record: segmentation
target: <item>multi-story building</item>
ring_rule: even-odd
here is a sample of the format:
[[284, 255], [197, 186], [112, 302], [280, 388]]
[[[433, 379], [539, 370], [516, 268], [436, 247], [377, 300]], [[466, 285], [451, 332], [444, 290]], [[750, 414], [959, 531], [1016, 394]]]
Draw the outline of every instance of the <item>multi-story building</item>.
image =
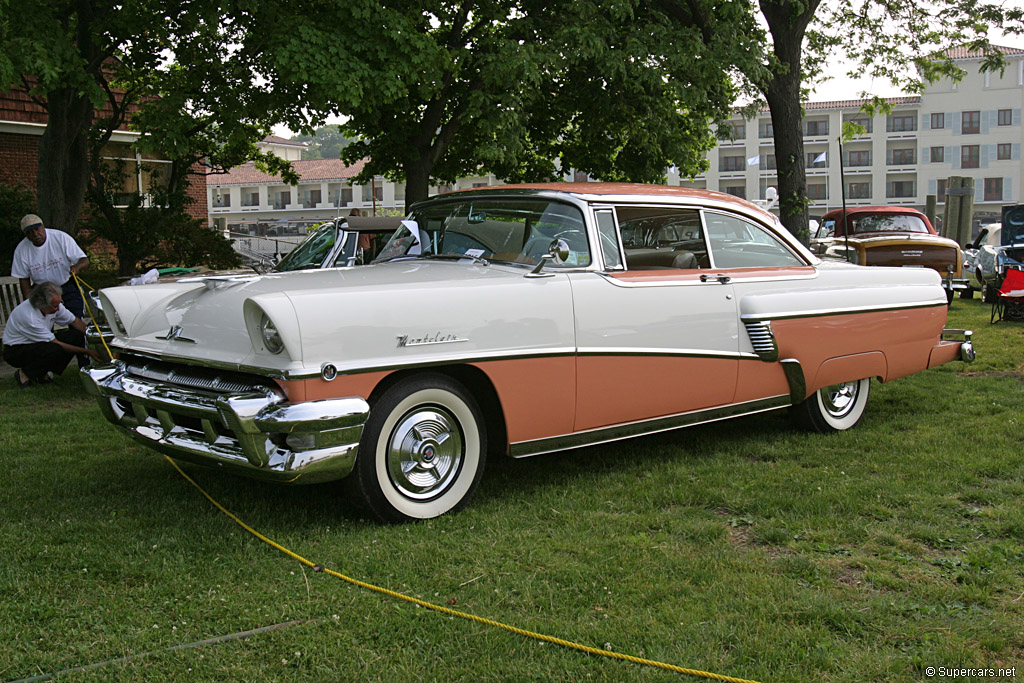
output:
[[[983, 54], [962, 49], [950, 54], [968, 74], [959, 83], [948, 79], [929, 85], [920, 96], [888, 98], [891, 112], [870, 117], [860, 110], [865, 100], [853, 100], [806, 103], [803, 121], [807, 190], [812, 217], [841, 206], [844, 191], [847, 205], [896, 204], [925, 208], [927, 195], [937, 195], [940, 216], [949, 176], [973, 177], [975, 223], [999, 220], [1002, 205], [1024, 202], [1021, 144], [1024, 139], [1021, 116], [1024, 99], [1024, 49], [1000, 48], [1009, 65], [1001, 72], [980, 72]], [[710, 166], [707, 172], [690, 180], [671, 173], [668, 183], [717, 190], [754, 200], [765, 199], [770, 186], [778, 189], [772, 123], [768, 110], [751, 119], [736, 118], [730, 121], [732, 140], [720, 143], [708, 156]], [[842, 145], [842, 174], [840, 170], [840, 137], [843, 122], [858, 122], [865, 131]]]
[[[210, 225], [233, 233], [256, 234], [303, 234], [309, 225], [359, 209], [363, 215], [391, 215], [405, 213], [405, 185], [377, 177], [365, 184], [353, 184], [352, 180], [364, 167], [364, 160], [347, 167], [340, 159], [297, 160], [295, 149], [301, 150], [306, 145], [270, 136], [260, 147], [291, 161], [301, 180], [296, 187], [285, 183], [282, 178], [259, 171], [251, 162], [221, 174], [212, 174], [207, 177], [207, 198]], [[493, 176], [462, 179], [452, 186], [431, 187], [431, 194], [447, 190], [498, 184]]]

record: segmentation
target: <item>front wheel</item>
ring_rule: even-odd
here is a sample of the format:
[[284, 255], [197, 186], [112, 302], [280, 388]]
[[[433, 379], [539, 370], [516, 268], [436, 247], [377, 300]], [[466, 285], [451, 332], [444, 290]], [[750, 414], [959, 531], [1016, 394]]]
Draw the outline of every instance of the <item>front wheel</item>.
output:
[[841, 383], [822, 388], [804, 401], [793, 407], [797, 419], [805, 426], [820, 433], [831, 433], [853, 428], [862, 417], [866, 407], [869, 393], [870, 378]]
[[385, 391], [373, 405], [361, 440], [353, 477], [354, 488], [371, 515], [382, 522], [399, 522], [436, 517], [462, 508], [471, 498], [483, 473], [486, 456], [486, 430], [479, 406], [463, 385], [445, 375], [430, 373], [404, 379]]

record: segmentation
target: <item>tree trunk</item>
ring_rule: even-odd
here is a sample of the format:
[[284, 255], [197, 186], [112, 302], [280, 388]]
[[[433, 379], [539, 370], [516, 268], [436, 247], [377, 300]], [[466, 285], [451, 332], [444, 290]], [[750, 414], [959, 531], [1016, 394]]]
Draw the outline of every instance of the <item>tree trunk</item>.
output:
[[766, 99], [770, 109], [774, 135], [774, 145], [777, 169], [780, 219], [785, 227], [804, 244], [809, 243], [809, 229], [806, 194], [806, 161], [804, 152], [802, 122], [802, 109], [800, 99], [800, 73], [775, 74], [765, 91]]
[[806, 0], [800, 3], [789, 0], [760, 0], [759, 6], [771, 33], [775, 60], [771, 65], [771, 77], [756, 83], [765, 96], [771, 112], [777, 168], [780, 217], [784, 226], [805, 245], [809, 242], [809, 229], [806, 192], [806, 162], [803, 143], [803, 117], [801, 97], [802, 72], [801, 67], [802, 46], [807, 27], [822, 0]]
[[93, 105], [88, 98], [70, 88], [56, 90], [47, 97], [48, 123], [40, 140], [37, 184], [38, 212], [47, 227], [57, 228], [72, 235], [84, 202], [90, 172], [89, 145], [89, 133], [93, 117]]
[[430, 172], [432, 167], [428, 159], [418, 158], [405, 161], [404, 168], [406, 180], [405, 197], [405, 206], [410, 207], [413, 203], [427, 199], [429, 195]]

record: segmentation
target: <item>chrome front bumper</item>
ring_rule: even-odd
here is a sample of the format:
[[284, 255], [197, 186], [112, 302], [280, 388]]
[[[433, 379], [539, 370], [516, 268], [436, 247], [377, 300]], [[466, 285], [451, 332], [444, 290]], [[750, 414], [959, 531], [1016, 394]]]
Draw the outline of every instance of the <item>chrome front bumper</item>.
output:
[[129, 374], [123, 362], [82, 369], [81, 376], [87, 390], [96, 397], [103, 415], [112, 423], [126, 430], [132, 438], [174, 458], [211, 467], [221, 467], [240, 474], [283, 483], [318, 483], [343, 478], [352, 470], [369, 407], [364, 399], [357, 397], [290, 403], [280, 393], [271, 389], [224, 393], [164, 382]]

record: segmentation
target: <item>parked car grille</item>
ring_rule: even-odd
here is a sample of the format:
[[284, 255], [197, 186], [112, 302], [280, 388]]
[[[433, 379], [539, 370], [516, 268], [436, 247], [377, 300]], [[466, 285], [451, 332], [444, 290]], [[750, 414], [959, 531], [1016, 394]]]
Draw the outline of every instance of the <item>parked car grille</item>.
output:
[[275, 387], [271, 384], [241, 373], [224, 372], [187, 365], [147, 359], [139, 357], [123, 356], [121, 360], [125, 363], [125, 369], [130, 376], [159, 381], [190, 388], [220, 393], [232, 393], [255, 392], [266, 393], [275, 391]]

